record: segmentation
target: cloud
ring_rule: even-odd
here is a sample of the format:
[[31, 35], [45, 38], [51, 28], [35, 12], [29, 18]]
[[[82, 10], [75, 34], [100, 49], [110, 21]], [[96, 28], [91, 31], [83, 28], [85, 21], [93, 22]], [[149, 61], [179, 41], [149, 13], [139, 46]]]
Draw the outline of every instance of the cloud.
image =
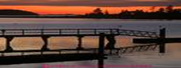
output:
[[181, 0], [0, 0], [0, 5], [38, 5], [53, 6], [108, 6], [106, 7], [110, 6], [114, 6], [118, 7], [123, 6], [161, 6], [172, 5], [181, 6]]

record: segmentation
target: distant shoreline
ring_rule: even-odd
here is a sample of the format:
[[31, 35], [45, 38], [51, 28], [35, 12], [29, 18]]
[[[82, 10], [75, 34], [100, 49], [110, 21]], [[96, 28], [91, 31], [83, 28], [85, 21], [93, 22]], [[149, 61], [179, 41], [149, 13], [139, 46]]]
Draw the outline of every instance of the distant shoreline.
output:
[[1, 18], [53, 18], [51, 19], [56, 18], [63, 18], [61, 19], [65, 18], [70, 19], [70, 18], [79, 19], [116, 19], [129, 20], [181, 20], [181, 19], [166, 19], [152, 18], [93, 18], [79, 17], [36, 17], [38, 16], [34, 17], [29, 17], [25, 16], [27, 17], [0, 17]]

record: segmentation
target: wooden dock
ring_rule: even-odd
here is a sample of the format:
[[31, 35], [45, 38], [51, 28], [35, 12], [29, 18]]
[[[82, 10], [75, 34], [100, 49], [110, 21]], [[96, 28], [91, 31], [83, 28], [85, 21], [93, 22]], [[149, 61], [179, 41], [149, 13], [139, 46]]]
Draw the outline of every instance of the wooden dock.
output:
[[[138, 51], [144, 50], [145, 51], [150, 49], [154, 49], [158, 46], [156, 45], [147, 45], [133, 46], [125, 47], [115, 48], [115, 45], [116, 41], [115, 36], [127, 36], [142, 37], [153, 38], [157, 38], [161, 37], [155, 32], [143, 31], [138, 30], [134, 30], [118, 29], [113, 28], [111, 29], [0, 29], [0, 37], [6, 39], [6, 48], [4, 51], [0, 51], [1, 56], [0, 57], [0, 64], [10, 64], [29, 63], [49, 62], [69, 61], [89, 60], [98, 60], [98, 66], [99, 68], [103, 68], [104, 60], [107, 57], [104, 55], [108, 55], [104, 52], [106, 51], [109, 49], [111, 54], [113, 50], [115, 50], [117, 54], [122, 53]], [[19, 37], [41, 37], [44, 43], [42, 48], [40, 49], [42, 50], [13, 50], [13, 49], [10, 44], [13, 39]], [[64, 49], [52, 50], [48, 48], [48, 43], [50, 42], [47, 40], [51, 37], [64, 37], [66, 36], [73, 36], [77, 37], [78, 43], [78, 44], [76, 49]], [[99, 48], [95, 48], [89, 49], [83, 48], [82, 41], [85, 36], [95, 36], [99, 37]], [[76, 51], [73, 53], [64, 53], [62, 52], [67, 52], [65, 51]], [[53, 53], [49, 54], [45, 53], [47, 52], [56, 52], [56, 54]], [[107, 44], [105, 44], [105, 39], [109, 40]], [[15, 53], [19, 53], [15, 55], [6, 55], [8, 54], [12, 54]], [[27, 54], [29, 53], [33, 53], [35, 52], [40, 54]]]

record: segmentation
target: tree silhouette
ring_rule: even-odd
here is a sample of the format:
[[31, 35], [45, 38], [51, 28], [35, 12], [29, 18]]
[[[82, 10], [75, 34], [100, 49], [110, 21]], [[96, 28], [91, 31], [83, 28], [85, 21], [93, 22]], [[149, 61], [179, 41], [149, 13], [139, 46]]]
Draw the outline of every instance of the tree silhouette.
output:
[[93, 12], [85, 15], [87, 16], [85, 17], [92, 18], [107, 18], [109, 13], [108, 12], [107, 10], [104, 14], [101, 8], [95, 8], [97, 9], [93, 10]]
[[106, 9], [105, 14], [105, 15], [109, 15], [109, 13]]
[[91, 18], [113, 18], [128, 19], [181, 19], [181, 9], [174, 9], [174, 6], [172, 5], [168, 5], [170, 6], [167, 6], [163, 8], [162, 7], [157, 10], [155, 10], [155, 6], [153, 6], [150, 8], [151, 12], [146, 12], [142, 10], [137, 10], [133, 11], [123, 10], [119, 13], [117, 14], [109, 14], [108, 11], [106, 11], [103, 13], [101, 9], [102, 8], [96, 8], [95, 11], [94, 9], [92, 13], [86, 14], [85, 18], [86, 17]]
[[103, 13], [101, 9], [100, 8], [96, 8], [93, 12], [93, 14], [99, 15], [103, 15]]
[[151, 12], [154, 12], [156, 7], [154, 6], [153, 6], [150, 8]]
[[173, 10], [173, 5], [170, 5], [166, 7], [165, 10], [167, 13], [171, 13]]

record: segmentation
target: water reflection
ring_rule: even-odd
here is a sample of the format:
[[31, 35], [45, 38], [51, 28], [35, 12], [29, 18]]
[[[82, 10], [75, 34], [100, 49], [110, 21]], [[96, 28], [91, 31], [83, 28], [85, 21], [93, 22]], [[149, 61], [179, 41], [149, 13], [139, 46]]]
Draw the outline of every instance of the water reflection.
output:
[[[28, 19], [20, 19], [22, 18], [14, 19], [16, 18], [11, 19], [7, 18], [0, 18], [0, 28], [2, 29], [15, 28], [19, 29], [24, 28], [33, 28], [31, 29], [42, 28], [116, 28], [120, 26], [121, 24], [121, 28], [128, 29], [144, 30], [153, 31], [157, 31], [159, 30], [159, 26], [163, 26], [167, 28], [167, 36], [170, 37], [180, 37], [181, 35], [181, 27], [180, 29], [181, 24], [179, 20], [166, 21], [158, 20], [130, 20], [110, 19], [46, 19], [32, 19], [34, 18]], [[166, 54], [160, 54], [159, 55], [158, 50], [153, 51], [139, 52], [123, 54], [122, 53], [121, 57], [115, 56], [109, 56], [105, 63], [109, 65], [121, 65], [128, 64], [126, 65], [137, 64], [142, 64], [153, 65], [154, 68], [176, 68], [174, 67], [180, 68], [181, 56], [180, 51], [181, 53], [181, 48], [180, 43], [175, 43], [173, 44], [167, 44], [166, 48], [167, 48]], [[44, 43], [41, 38], [15, 38], [11, 43], [14, 49], [20, 50], [21, 49], [40, 49]], [[49, 37], [49, 42], [48, 47], [51, 49], [76, 48], [76, 47], [78, 43], [77, 37], [51, 37], [50, 39]], [[0, 68], [42, 68], [42, 63], [36, 63], [34, 64], [27, 64], [7, 65], [1, 65]], [[84, 37], [83, 40], [83, 47], [87, 48], [98, 47], [98, 37]], [[130, 42], [132, 42], [132, 37], [131, 37], [119, 36], [121, 37], [116, 37], [117, 43], [116, 42], [116, 47], [121, 47], [134, 45]], [[68, 65], [66, 64], [73, 65], [87, 65], [91, 64], [92, 65], [96, 65], [97, 63], [95, 60], [93, 61], [84, 61], [68, 62], [64, 62], [44, 63], [47, 64], [59, 64]], [[5, 40], [4, 38], [0, 38], [0, 50], [4, 50], [5, 48]]]
[[[15, 37], [11, 42], [11, 46], [12, 46], [14, 50], [40, 50], [42, 47], [44, 43], [42, 39], [39, 37]], [[74, 49], [78, 46], [78, 42], [77, 37], [51, 37], [47, 40], [49, 41], [48, 44], [48, 48], [53, 49], [51, 50], [56, 49]], [[84, 48], [98, 48], [98, 37], [83, 37], [83, 41], [81, 42], [84, 44], [82, 44]], [[116, 43], [115, 47], [119, 48], [118, 47], [132, 46], [134, 44], [130, 43], [132, 42], [132, 38], [130, 37], [116, 37]], [[5, 48], [5, 40], [6, 39], [2, 38], [0, 40], [1, 44], [0, 42], [0, 50], [4, 50]], [[107, 43], [108, 43], [107, 39], [106, 42]]]

